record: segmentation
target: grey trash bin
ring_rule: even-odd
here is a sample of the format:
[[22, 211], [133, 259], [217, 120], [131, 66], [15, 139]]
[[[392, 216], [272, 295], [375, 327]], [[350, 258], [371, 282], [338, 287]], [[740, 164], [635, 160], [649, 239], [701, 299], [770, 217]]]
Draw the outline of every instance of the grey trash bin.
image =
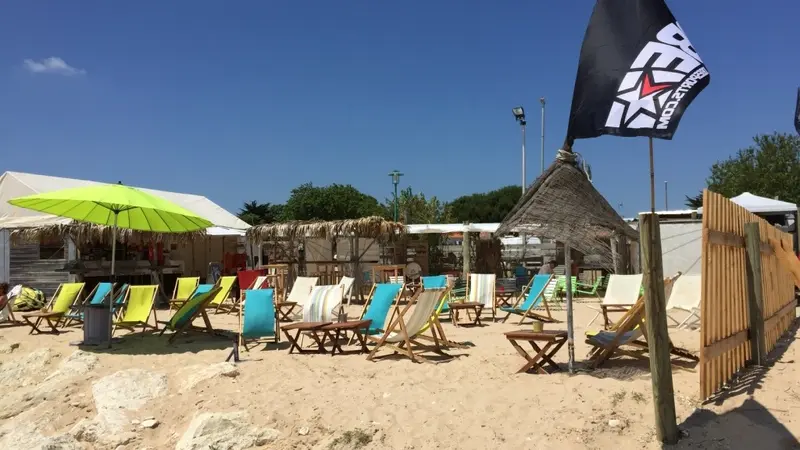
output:
[[111, 330], [110, 309], [107, 305], [103, 304], [101, 305], [86, 305], [84, 312], [84, 319], [83, 330], [84, 334], [83, 345], [103, 345], [107, 344], [111, 335]]

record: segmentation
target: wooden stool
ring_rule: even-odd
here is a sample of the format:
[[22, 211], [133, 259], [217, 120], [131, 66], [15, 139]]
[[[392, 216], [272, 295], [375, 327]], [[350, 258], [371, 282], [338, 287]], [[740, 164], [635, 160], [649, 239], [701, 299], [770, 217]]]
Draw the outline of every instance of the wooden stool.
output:
[[[325, 326], [331, 324], [331, 322], [298, 322], [281, 327], [281, 329], [285, 334], [291, 345], [289, 352], [291, 355], [296, 349], [299, 354], [319, 353], [326, 353], [322, 340], [317, 336], [316, 331]], [[298, 341], [302, 332], [306, 332], [315, 342], [317, 348], [310, 350], [301, 348]], [[289, 332], [293, 330], [297, 332], [293, 335]]]
[[[542, 364], [547, 364], [554, 371], [560, 370], [559, 366], [552, 360], [553, 355], [567, 342], [567, 332], [562, 330], [547, 330], [539, 332], [524, 330], [505, 332], [506, 337], [517, 352], [528, 361], [517, 373], [528, 372], [532, 367], [537, 373], [544, 374], [550, 373]], [[519, 345], [517, 341], [528, 341], [537, 355], [532, 357]], [[541, 349], [536, 342], [545, 342], [545, 346]]]
[[[369, 351], [366, 342], [365, 334], [371, 324], [372, 320], [358, 320], [360, 321], [337, 322], [331, 323], [318, 329], [325, 334], [322, 339], [323, 346], [329, 340], [332, 344], [331, 356], [335, 355], [338, 351], [339, 354], [345, 354], [368, 353]], [[360, 348], [356, 350], [343, 350], [341, 346], [341, 341], [346, 340], [348, 331], [352, 331], [360, 343]]]

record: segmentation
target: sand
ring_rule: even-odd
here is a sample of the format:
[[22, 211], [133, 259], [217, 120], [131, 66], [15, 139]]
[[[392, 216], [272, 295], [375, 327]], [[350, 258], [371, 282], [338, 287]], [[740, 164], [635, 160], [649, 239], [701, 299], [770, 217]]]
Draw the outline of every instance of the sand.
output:
[[[58, 382], [64, 386], [39, 401], [28, 411], [0, 421], [0, 447], [11, 448], [20, 441], [9, 431], [40, 416], [39, 432], [46, 437], [68, 433], [79, 421], [97, 416], [91, 384], [120, 370], [139, 369], [167, 377], [168, 393], [145, 400], [138, 410], [123, 410], [133, 440], [122, 446], [82, 441], [75, 448], [174, 449], [196, 414], [244, 411], [253, 427], [278, 430], [280, 436], [262, 448], [289, 449], [363, 448], [368, 449], [659, 449], [655, 439], [651, 386], [647, 361], [614, 359], [598, 370], [571, 376], [563, 372], [551, 375], [514, 374], [525, 363], [507, 341], [503, 332], [522, 328], [511, 323], [493, 323], [486, 317], [483, 327], [466, 328], [443, 322], [449, 339], [474, 343], [469, 349], [449, 351], [454, 358], [433, 364], [415, 364], [407, 359], [388, 358], [372, 363], [362, 355], [289, 355], [286, 340], [265, 350], [263, 345], [243, 355], [235, 376], [218, 376], [189, 385], [188, 377], [225, 360], [231, 349], [230, 342], [200, 336], [178, 339], [177, 345], [167, 345], [166, 337], [131, 335], [109, 351], [88, 350], [98, 358], [89, 371]], [[675, 448], [742, 449], [794, 448], [800, 433], [800, 378], [796, 363], [798, 344], [788, 345], [798, 335], [795, 327], [771, 356], [771, 368], [749, 372], [717, 401], [704, 405], [698, 401], [699, 383], [698, 367], [684, 364], [673, 371], [678, 424], [686, 435]], [[60, 335], [28, 335], [28, 327], [0, 328], [0, 371], [4, 387], [12, 392], [0, 401], [0, 412], [13, 410], [10, 400], [28, 398], [77, 348], [68, 344], [81, 338], [81, 330], [76, 327]], [[698, 351], [699, 331], [669, 329], [674, 344]], [[588, 321], [595, 313], [584, 305], [575, 305], [576, 336], [582, 337]], [[26, 373], [13, 372], [14, 363], [32, 354], [46, 363]], [[211, 315], [215, 328], [236, 328], [236, 315]], [[577, 339], [575, 353], [580, 362], [589, 351], [582, 339]], [[143, 429], [136, 423], [151, 417], [160, 422], [155, 429]], [[564, 367], [567, 362], [566, 345], [555, 358]], [[555, 318], [565, 319], [566, 311], [554, 311]], [[350, 315], [356, 315], [360, 307], [351, 306]], [[545, 326], [549, 329], [565, 328], [558, 324]]]

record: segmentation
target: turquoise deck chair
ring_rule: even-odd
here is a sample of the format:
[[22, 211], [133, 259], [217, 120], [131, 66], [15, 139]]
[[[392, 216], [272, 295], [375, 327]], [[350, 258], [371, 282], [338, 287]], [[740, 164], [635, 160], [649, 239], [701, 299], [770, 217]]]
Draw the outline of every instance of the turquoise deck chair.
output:
[[[106, 282], [102, 282], [97, 284], [91, 297], [88, 302], [89, 305], [102, 305], [108, 296], [110, 295], [114, 284]], [[67, 321], [68, 326], [72, 321], [83, 322], [84, 320], [84, 313], [83, 308], [85, 304], [74, 306], [74, 310], [66, 315]]]
[[[184, 332], [193, 331], [206, 331], [211, 335], [215, 335], [215, 331], [211, 325], [207, 314], [205, 310], [209, 305], [215, 295], [219, 292], [220, 288], [212, 285], [212, 289], [206, 292], [199, 293], [195, 292], [173, 315], [169, 321], [158, 323], [165, 324], [159, 336], [163, 335], [165, 331], [169, 330], [174, 332], [170, 337], [168, 341], [170, 343], [179, 335]], [[204, 321], [205, 327], [195, 327], [191, 324], [198, 316], [202, 316]]]
[[199, 284], [193, 292], [190, 297], [194, 297], [198, 295], [207, 293], [211, 291], [215, 285], [213, 284]]
[[397, 283], [392, 284], [387, 283], [376, 285], [371, 299], [364, 312], [362, 313], [361, 320], [372, 320], [367, 333], [371, 335], [378, 334], [384, 330], [384, 326], [391, 307], [398, 297], [398, 296], [404, 285]]
[[127, 292], [129, 288], [129, 284], [125, 283], [120, 288], [118, 292], [116, 297], [115, 297], [112, 309], [112, 313], [115, 317], [117, 314], [117, 312], [122, 310], [124, 306]]
[[[423, 288], [436, 289], [442, 289], [447, 287], [447, 275], [439, 275], [435, 276], [422, 276], [422, 284]], [[449, 304], [448, 306], [449, 298], [449, 294], [443, 298], [442, 302], [437, 309], [437, 314], [446, 313], [450, 311]]]
[[534, 276], [527, 291], [523, 290], [524, 300], [520, 305], [521, 295], [513, 307], [501, 307], [500, 310], [507, 313], [506, 317], [502, 320], [505, 322], [511, 314], [520, 315], [521, 317], [519, 324], [521, 324], [526, 317], [546, 322], [558, 322], [550, 316], [549, 308], [547, 308], [547, 316], [540, 315], [531, 310], [543, 303], [547, 307], [547, 301], [544, 295], [544, 290], [550, 282], [552, 278], [552, 274], [543, 274]]
[[268, 337], [273, 338], [275, 343], [279, 343], [279, 333], [274, 300], [274, 289], [270, 289], [245, 290], [244, 295], [245, 301], [240, 322], [239, 345], [243, 345], [248, 352], [249, 350], [245, 341]]

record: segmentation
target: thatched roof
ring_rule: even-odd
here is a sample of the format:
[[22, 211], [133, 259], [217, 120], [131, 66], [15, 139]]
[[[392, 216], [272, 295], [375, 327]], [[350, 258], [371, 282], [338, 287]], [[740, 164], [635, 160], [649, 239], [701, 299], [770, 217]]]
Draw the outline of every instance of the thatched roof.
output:
[[558, 157], [544, 173], [538, 178], [503, 221], [497, 231], [499, 235], [515, 232], [523, 232], [540, 237], [564, 242], [583, 253], [599, 255], [604, 266], [609, 269], [613, 269], [613, 263], [610, 236], [623, 235], [634, 241], [638, 241], [638, 234], [619, 215], [603, 196], [596, 190], [583, 171], [577, 166], [575, 154], [561, 149]]
[[281, 223], [259, 225], [249, 228], [246, 234], [249, 239], [271, 240], [278, 238], [328, 238], [336, 236], [356, 236], [364, 238], [385, 239], [390, 239], [397, 235], [405, 233], [405, 225], [401, 223], [387, 220], [377, 216], [363, 218], [331, 221], [293, 221]]
[[[42, 238], [51, 238], [56, 237], [61, 238], [70, 237], [77, 244], [110, 243], [112, 238], [112, 227], [80, 222], [60, 223], [12, 229], [11, 238], [17, 241], [36, 241]], [[182, 233], [160, 233], [146, 232], [119, 228], [117, 232], [117, 239], [124, 242], [141, 240], [146, 241], [183, 242], [205, 236], [205, 230]]]

